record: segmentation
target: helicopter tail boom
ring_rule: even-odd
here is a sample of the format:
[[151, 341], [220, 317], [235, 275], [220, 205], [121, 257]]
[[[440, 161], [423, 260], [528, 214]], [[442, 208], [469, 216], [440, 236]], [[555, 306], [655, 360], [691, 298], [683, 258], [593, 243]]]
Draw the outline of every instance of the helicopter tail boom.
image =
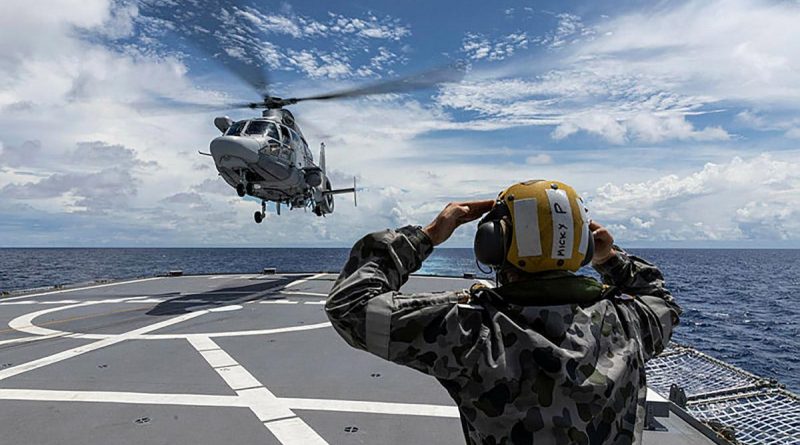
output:
[[357, 194], [356, 179], [354, 176], [353, 181], [353, 187], [351, 188], [336, 189], [330, 190], [326, 190], [321, 193], [324, 195], [335, 195], [340, 194], [353, 193], [354, 205], [357, 206]]

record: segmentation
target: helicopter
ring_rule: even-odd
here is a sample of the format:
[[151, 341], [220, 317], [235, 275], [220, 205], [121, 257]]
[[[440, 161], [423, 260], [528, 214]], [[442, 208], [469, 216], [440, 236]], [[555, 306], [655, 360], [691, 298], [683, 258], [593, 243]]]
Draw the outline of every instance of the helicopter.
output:
[[214, 124], [223, 134], [211, 141], [210, 152], [220, 176], [235, 190], [240, 197], [251, 196], [261, 199], [261, 210], [254, 213], [255, 223], [261, 223], [265, 217], [266, 201], [275, 202], [278, 216], [283, 203], [290, 208], [310, 208], [315, 215], [322, 216], [334, 212], [334, 194], [353, 193], [354, 205], [357, 205], [355, 176], [352, 188], [333, 189], [326, 173], [325, 158], [325, 143], [320, 144], [319, 164], [315, 163], [313, 156], [303, 135], [289, 110], [278, 108], [265, 109], [260, 118], [245, 119], [235, 122], [226, 116], [215, 117]]
[[355, 176], [351, 188], [334, 189], [326, 170], [325, 153], [325, 144], [321, 142], [318, 163], [314, 158], [293, 114], [285, 107], [302, 101], [327, 100], [360, 96], [404, 92], [431, 87], [440, 83], [458, 81], [463, 75], [464, 64], [459, 62], [447, 66], [358, 88], [300, 98], [279, 98], [266, 93], [266, 77], [262, 70], [258, 79], [253, 79], [251, 69], [247, 74], [233, 71], [263, 95], [259, 102], [229, 104], [226, 108], [263, 109], [262, 116], [236, 121], [224, 115], [214, 118], [214, 126], [223, 133], [210, 142], [210, 153], [199, 153], [212, 157], [219, 174], [241, 197], [251, 196], [261, 200], [261, 209], [254, 213], [255, 223], [261, 223], [265, 217], [267, 202], [274, 202], [279, 216], [282, 203], [292, 209], [300, 208], [309, 209], [317, 216], [323, 216], [334, 212], [334, 195], [352, 193], [355, 206], [357, 201]]

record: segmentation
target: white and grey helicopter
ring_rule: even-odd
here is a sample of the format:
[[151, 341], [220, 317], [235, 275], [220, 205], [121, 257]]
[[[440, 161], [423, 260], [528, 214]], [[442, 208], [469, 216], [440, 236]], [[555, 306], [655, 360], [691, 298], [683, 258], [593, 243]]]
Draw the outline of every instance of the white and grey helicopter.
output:
[[[267, 201], [275, 202], [278, 215], [282, 204], [291, 208], [310, 208], [318, 217], [334, 212], [334, 195], [352, 193], [356, 204], [356, 181], [354, 177], [352, 188], [334, 189], [327, 174], [325, 158], [325, 144], [321, 142], [318, 163], [314, 159], [306, 141], [292, 113], [284, 107], [303, 101], [326, 100], [358, 96], [404, 92], [433, 86], [440, 83], [457, 81], [463, 76], [464, 64], [458, 63], [409, 76], [358, 88], [306, 97], [284, 99], [264, 93], [260, 102], [229, 104], [224, 108], [240, 108], [263, 109], [261, 117], [234, 121], [226, 116], [217, 117], [213, 123], [223, 134], [210, 142], [210, 153], [200, 153], [212, 157], [220, 176], [234, 189], [240, 197], [251, 196], [261, 200], [261, 210], [254, 213], [255, 223], [261, 223], [265, 217]], [[260, 92], [266, 91], [266, 75], [253, 82], [252, 69], [247, 76], [240, 72], [233, 72]]]
[[261, 199], [261, 210], [254, 213], [255, 223], [261, 223], [265, 216], [266, 201], [276, 202], [277, 214], [281, 213], [281, 203], [291, 208], [311, 208], [314, 214], [321, 216], [334, 212], [334, 194], [353, 193], [356, 206], [356, 181], [354, 177], [353, 188], [333, 189], [329, 178], [326, 173], [325, 156], [325, 143], [320, 143], [319, 163], [316, 164], [304, 136], [297, 125], [291, 112], [281, 108], [269, 108], [263, 111], [262, 117], [235, 121], [226, 116], [216, 118], [213, 123], [223, 134], [210, 143], [210, 152], [220, 176], [242, 197], [251, 196]]

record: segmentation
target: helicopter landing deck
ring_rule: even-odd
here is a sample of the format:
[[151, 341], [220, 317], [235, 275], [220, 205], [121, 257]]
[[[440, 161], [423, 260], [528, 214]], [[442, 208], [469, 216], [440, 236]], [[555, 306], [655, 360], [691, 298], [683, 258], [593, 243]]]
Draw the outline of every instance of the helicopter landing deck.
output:
[[[69, 444], [131, 443], [260, 444], [397, 444], [401, 443], [464, 444], [457, 408], [434, 379], [351, 348], [332, 331], [322, 306], [335, 274], [258, 274], [157, 277], [40, 293], [28, 293], [0, 300], [0, 408], [4, 414], [0, 419], [4, 443]], [[715, 444], [703, 433], [703, 427], [687, 421], [669, 408], [670, 403], [653, 394], [652, 408], [661, 431], [645, 431], [645, 444]], [[469, 287], [471, 279], [413, 276], [403, 289], [408, 292], [445, 290]]]

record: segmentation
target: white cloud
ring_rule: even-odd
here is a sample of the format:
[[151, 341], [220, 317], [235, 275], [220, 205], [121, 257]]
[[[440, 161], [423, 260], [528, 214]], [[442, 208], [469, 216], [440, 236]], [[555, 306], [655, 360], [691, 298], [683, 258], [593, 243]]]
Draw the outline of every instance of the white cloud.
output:
[[535, 155], [527, 157], [525, 161], [528, 164], [535, 165], [550, 164], [554, 161], [551, 156], [545, 153], [540, 153]]
[[595, 31], [592, 27], [586, 26], [583, 22], [580, 16], [568, 13], [560, 13], [555, 15], [558, 21], [557, 25], [555, 30], [535, 39], [535, 42], [546, 46], [553, 49], [580, 42], [593, 38]]
[[577, 49], [574, 63], [588, 63], [599, 69], [623, 66], [631, 73], [673, 79], [683, 94], [704, 94], [718, 99], [741, 100], [753, 103], [784, 104], [795, 107], [800, 96], [800, 79], [796, 74], [800, 68], [800, 30], [796, 25], [800, 19], [800, 4], [793, 2], [778, 2], [754, 0], [719, 0], [715, 1], [689, 1], [678, 4], [665, 3], [649, 8], [644, 12], [634, 12], [596, 24], [600, 36]]
[[[4, 118], [0, 125], [0, 245], [18, 244], [163, 245], [347, 245], [367, 231], [409, 223], [424, 224], [447, 202], [455, 199], [488, 198], [512, 182], [537, 177], [558, 178], [590, 192], [592, 215], [618, 229], [620, 239], [797, 239], [798, 163], [775, 155], [726, 160], [691, 173], [669, 162], [650, 165], [651, 155], [611, 146], [613, 156], [597, 151], [538, 152], [501, 143], [496, 146], [458, 132], [457, 136], [425, 135], [433, 130], [494, 130], [523, 125], [550, 125], [556, 138], [589, 131], [615, 143], [726, 140], [728, 133], [714, 125], [700, 127], [691, 117], [718, 103], [719, 97], [687, 89], [685, 79], [647, 70], [641, 76], [621, 63], [615, 67], [598, 57], [581, 66], [555, 63], [534, 76], [485, 79], [478, 76], [442, 91], [439, 104], [479, 114], [480, 119], [459, 121], [447, 108], [433, 107], [401, 96], [298, 106], [293, 109], [314, 149], [320, 140], [328, 141], [328, 160], [336, 186], [348, 186], [354, 174], [362, 188], [357, 209], [347, 196], [338, 197], [336, 213], [321, 219], [300, 210], [270, 215], [261, 226], [251, 222], [257, 202], [240, 199], [217, 175], [210, 159], [196, 155], [218, 132], [211, 126], [212, 115], [153, 116], [132, 112], [130, 103], [155, 96], [219, 99], [223, 94], [197, 88], [189, 77], [191, 60], [143, 40], [139, 49], [101, 39], [94, 34], [114, 39], [131, 34], [156, 39], [158, 29], [139, 34], [141, 28], [158, 27], [144, 8], [115, 12], [104, 2], [74, 2], [61, 20], [23, 7], [14, 19], [2, 18], [0, 46], [0, 103]], [[282, 10], [260, 18], [273, 35], [301, 41], [328, 33], [356, 43], [354, 51], [364, 51], [363, 41], [374, 42], [361, 64], [349, 53], [318, 50], [304, 41], [298, 47], [260, 44], [261, 56], [304, 74], [284, 87], [308, 87], [307, 78], [370, 76], [388, 72], [404, 52], [396, 44], [411, 32], [392, 20], [332, 16], [316, 21]], [[550, 53], [566, 57], [589, 42], [578, 33]], [[472, 226], [458, 231], [451, 245], [471, 245]], [[679, 158], [696, 152], [682, 143], [661, 156]], [[35, 36], [24, 36], [31, 27], [39, 29]], [[778, 129], [789, 135], [793, 126]], [[243, 33], [235, 41], [248, 41]]]
[[442, 106], [473, 111], [485, 116], [497, 118], [500, 125], [507, 127], [537, 125], [555, 126], [552, 135], [558, 141], [581, 131], [596, 135], [614, 144], [623, 144], [630, 141], [658, 143], [670, 140], [691, 140], [704, 141], [729, 139], [730, 135], [722, 128], [713, 126], [696, 129], [686, 117], [697, 112], [706, 99], [702, 97], [677, 95], [669, 92], [667, 82], [640, 83], [637, 79], [623, 75], [605, 76], [588, 69], [571, 69], [567, 70], [554, 70], [531, 79], [513, 78], [489, 79], [475, 79], [445, 86], [436, 99]]
[[491, 61], [502, 60], [511, 56], [517, 51], [521, 49], [527, 48], [529, 39], [525, 32], [516, 32], [491, 40], [481, 33], [467, 33], [462, 42], [461, 51], [468, 58], [472, 60], [480, 60], [485, 59]]
[[[800, 44], [800, 3], [753, 0], [691, 1], [647, 6], [587, 25], [579, 17], [569, 13], [559, 14], [555, 29], [540, 36], [531, 36], [529, 40], [557, 49], [544, 57], [521, 60], [491, 78], [473, 77], [472, 82], [450, 86], [440, 97], [441, 105], [481, 112], [481, 117], [492, 116], [509, 118], [509, 126], [538, 124], [557, 125], [552, 137], [561, 139], [582, 131], [619, 144], [631, 142], [662, 143], [669, 141], [725, 141], [732, 137], [723, 124], [697, 128], [691, 116], [733, 108], [753, 107], [764, 110], [770, 120], [792, 118], [780, 128], [788, 138], [796, 137], [800, 123], [792, 122], [800, 109]], [[487, 58], [492, 48], [487, 38], [478, 36], [466, 41], [472, 58]], [[533, 67], [546, 67], [544, 72]]]
[[779, 160], [767, 153], [751, 158], [735, 157], [727, 163], [719, 164], [707, 163], [702, 170], [684, 176], [668, 175], [642, 182], [628, 183], [607, 183], [588, 196], [590, 215], [598, 220], [612, 225], [619, 230], [622, 238], [629, 240], [780, 240], [797, 239], [800, 228], [800, 162]]

